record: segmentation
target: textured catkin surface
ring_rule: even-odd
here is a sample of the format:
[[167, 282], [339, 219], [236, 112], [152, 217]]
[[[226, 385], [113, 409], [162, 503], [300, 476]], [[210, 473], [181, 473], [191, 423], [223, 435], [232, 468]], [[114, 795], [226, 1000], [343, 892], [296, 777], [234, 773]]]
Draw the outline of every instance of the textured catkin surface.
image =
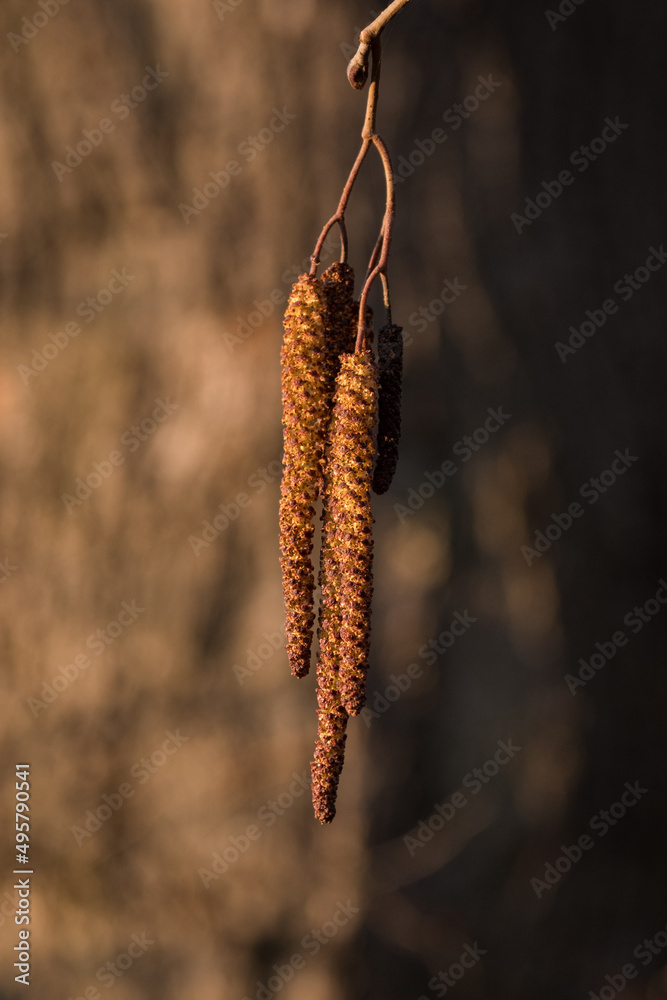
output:
[[378, 412], [377, 458], [372, 484], [373, 491], [379, 495], [385, 493], [391, 484], [396, 470], [401, 426], [401, 398], [403, 359], [403, 348], [402, 327], [388, 323], [379, 331], [378, 342], [379, 391]]
[[316, 818], [322, 823], [330, 823], [335, 815], [336, 794], [344, 759], [348, 713], [342, 705], [339, 690], [335, 656], [323, 656], [318, 663], [318, 733], [314, 757], [311, 767], [313, 805]]
[[336, 379], [340, 366], [340, 355], [354, 351], [358, 305], [353, 299], [354, 273], [350, 265], [342, 262], [336, 262], [323, 272], [321, 277], [327, 306], [327, 338], [332, 378], [331, 387], [331, 399], [332, 403]]
[[[318, 733], [314, 757], [311, 767], [313, 804], [316, 817], [324, 824], [334, 819], [337, 789], [343, 765], [348, 714], [342, 705], [338, 688], [338, 648], [340, 633], [340, 612], [339, 599], [340, 570], [335, 543], [335, 525], [331, 515], [330, 491], [332, 482], [327, 474], [323, 491], [321, 552], [319, 573], [320, 599], [318, 639]], [[358, 303], [353, 300], [354, 272], [348, 264], [336, 262], [321, 275], [327, 304], [326, 322], [329, 366], [328, 399], [332, 419], [334, 394], [342, 357], [354, 349]], [[327, 465], [330, 459], [334, 420], [329, 421]]]
[[281, 352], [284, 449], [284, 464], [280, 506], [280, 529], [281, 563], [286, 614], [286, 645], [291, 672], [300, 678], [309, 672], [314, 617], [313, 605], [314, 577], [312, 559], [314, 503], [319, 494], [322, 483], [325, 444], [330, 408], [330, 364], [325, 336], [324, 318], [326, 304], [321, 281], [303, 274], [292, 288], [284, 321], [284, 338]]
[[358, 714], [364, 703], [368, 652], [369, 646], [372, 587], [372, 555], [373, 547], [370, 493], [374, 452], [373, 434], [377, 416], [378, 379], [376, 366], [370, 350], [343, 357], [337, 383], [329, 471], [329, 503], [335, 534], [334, 543], [339, 575], [338, 597], [340, 618], [339, 655], [339, 687], [342, 705], [349, 714]]
[[[336, 262], [323, 272], [322, 280], [326, 302], [327, 372], [327, 405], [329, 412], [325, 461], [329, 464], [334, 424], [333, 419], [334, 394], [341, 363], [341, 355], [353, 352], [356, 335], [356, 322], [358, 305], [353, 299], [354, 271], [347, 263]], [[338, 588], [338, 575], [333, 543], [334, 526], [330, 515], [330, 481], [327, 475], [322, 492], [322, 534], [319, 582], [321, 593], [319, 616], [320, 662], [328, 656], [335, 658], [339, 627]]]

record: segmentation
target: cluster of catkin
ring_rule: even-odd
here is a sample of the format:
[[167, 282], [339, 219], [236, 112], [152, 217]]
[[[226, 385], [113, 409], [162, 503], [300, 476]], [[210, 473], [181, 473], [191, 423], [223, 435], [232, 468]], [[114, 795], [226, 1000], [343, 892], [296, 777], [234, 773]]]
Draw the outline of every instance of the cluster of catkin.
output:
[[303, 274], [292, 288], [284, 320], [284, 338], [281, 355], [284, 446], [284, 464], [280, 508], [281, 562], [286, 613], [287, 652], [292, 674], [302, 678], [309, 672], [315, 619], [314, 599], [316, 583], [312, 557], [316, 500], [320, 499], [322, 523], [318, 583], [320, 589], [317, 668], [318, 734], [311, 770], [314, 811], [321, 823], [330, 823], [335, 814], [336, 793], [343, 764], [348, 716], [359, 714], [364, 704], [369, 649], [373, 551], [371, 489], [380, 494], [389, 487], [396, 466], [400, 418], [400, 393], [403, 343], [400, 328], [389, 324], [379, 332], [377, 362], [369, 346], [372, 336], [370, 308], [365, 315], [366, 337], [361, 349], [355, 350], [359, 304], [353, 298], [354, 274], [348, 263], [334, 263], [318, 278]]

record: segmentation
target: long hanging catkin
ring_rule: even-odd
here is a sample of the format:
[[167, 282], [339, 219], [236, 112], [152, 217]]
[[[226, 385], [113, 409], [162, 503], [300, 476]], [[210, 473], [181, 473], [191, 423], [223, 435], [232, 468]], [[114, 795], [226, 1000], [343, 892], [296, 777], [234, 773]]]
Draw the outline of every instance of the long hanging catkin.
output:
[[378, 338], [379, 388], [377, 448], [378, 454], [372, 482], [373, 491], [379, 495], [387, 491], [395, 474], [398, 458], [398, 448], [401, 426], [401, 399], [403, 356], [402, 328], [392, 324], [387, 324], [380, 330]]
[[[327, 404], [330, 408], [325, 461], [329, 464], [334, 423], [333, 418], [334, 395], [343, 355], [352, 352], [355, 346], [357, 309], [353, 300], [354, 271], [347, 263], [339, 262], [333, 264], [323, 273], [322, 278], [327, 306], [326, 319], [326, 330], [328, 350], [328, 393]], [[335, 554], [334, 534], [335, 528], [330, 511], [330, 477], [326, 475], [322, 496], [322, 530], [319, 581], [321, 593], [320, 599], [319, 626], [320, 648], [319, 661], [326, 657], [328, 649], [334, 657], [338, 632], [338, 564]]]
[[[317, 671], [318, 733], [311, 770], [315, 817], [328, 824], [335, 816], [337, 789], [343, 765], [348, 717], [359, 713], [364, 704], [369, 651], [373, 553], [371, 491], [386, 492], [395, 470], [400, 427], [401, 329], [390, 324], [391, 308], [387, 270], [395, 210], [394, 175], [388, 149], [375, 128], [380, 76], [380, 31], [409, 0], [395, 0], [360, 33], [359, 47], [348, 66], [348, 78], [354, 89], [362, 89], [373, 66], [360, 148], [334, 213], [323, 227], [311, 257], [311, 275], [302, 275], [292, 289], [285, 318], [285, 335], [282, 352], [283, 418], [285, 453], [280, 509], [281, 561], [286, 609], [287, 649], [292, 673], [299, 677], [308, 674], [313, 633], [315, 580], [312, 563], [314, 502], [322, 497], [322, 525], [319, 577], [320, 595]], [[358, 301], [353, 300], [354, 274], [345, 259], [330, 266], [319, 279], [315, 278], [325, 240], [335, 224], [340, 232], [342, 258], [348, 257], [348, 235], [344, 214], [358, 173], [371, 148], [377, 150], [384, 168], [386, 192], [385, 212]], [[382, 400], [377, 441], [380, 454], [374, 473], [375, 429], [378, 418], [378, 370], [373, 355], [373, 316], [367, 302], [371, 286], [380, 276], [389, 325], [382, 330], [378, 346]]]
[[284, 321], [284, 338], [281, 352], [284, 447], [284, 463], [280, 507], [280, 538], [283, 587], [286, 610], [286, 646], [292, 675], [303, 678], [309, 671], [314, 618], [313, 602], [314, 574], [311, 558], [314, 529], [314, 507], [323, 479], [324, 454], [330, 410], [330, 367], [325, 330], [326, 301], [321, 281], [303, 274], [292, 288]]
[[[335, 525], [331, 515], [330, 496], [330, 479], [327, 474], [322, 497], [322, 529], [319, 580], [320, 600], [318, 638], [319, 642], [317, 670], [318, 734], [311, 770], [314, 813], [321, 823], [330, 823], [334, 818], [338, 783], [343, 765], [348, 714], [342, 706], [338, 689], [338, 647], [340, 624], [340, 612], [338, 598], [340, 575], [335, 543]], [[327, 339], [329, 348], [330, 402], [333, 412], [333, 397], [343, 355], [353, 351], [355, 343], [357, 309], [353, 300], [354, 273], [347, 263], [334, 263], [322, 275], [327, 305]], [[333, 424], [330, 420], [328, 442], [330, 450]]]
[[364, 702], [370, 631], [370, 618], [372, 589], [372, 556], [373, 546], [370, 495], [374, 450], [373, 433], [377, 416], [377, 370], [371, 351], [365, 350], [342, 357], [335, 400], [329, 472], [328, 495], [335, 533], [334, 541], [338, 578], [338, 608], [340, 616], [340, 629], [338, 645], [338, 686], [343, 708], [351, 715], [359, 714]]
[[321, 823], [328, 823], [334, 819], [338, 783], [343, 766], [348, 716], [359, 712], [364, 703], [370, 624], [370, 604], [372, 593], [372, 517], [370, 507], [370, 484], [373, 462], [373, 433], [377, 406], [377, 373], [371, 352], [341, 355], [331, 432], [331, 442], [326, 487], [320, 575], [321, 595], [318, 668], [318, 736], [311, 770], [314, 811]]

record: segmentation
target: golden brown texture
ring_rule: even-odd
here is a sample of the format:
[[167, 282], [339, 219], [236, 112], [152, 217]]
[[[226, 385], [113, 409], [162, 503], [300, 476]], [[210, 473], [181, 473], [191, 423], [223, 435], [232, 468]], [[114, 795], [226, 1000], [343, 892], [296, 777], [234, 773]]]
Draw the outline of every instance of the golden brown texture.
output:
[[339, 780], [343, 765], [348, 714], [342, 705], [337, 685], [337, 674], [333, 671], [321, 671], [322, 660], [318, 666], [318, 734], [313, 761], [311, 767], [313, 804], [316, 818], [322, 823], [330, 823], [335, 815], [336, 797]]
[[[320, 588], [318, 672], [318, 737], [311, 769], [313, 802], [316, 817], [324, 824], [334, 819], [337, 788], [343, 764], [348, 714], [342, 706], [338, 689], [338, 649], [340, 625], [340, 611], [338, 597], [340, 572], [335, 543], [335, 525], [331, 516], [330, 484], [328, 476], [323, 493], [321, 549], [319, 579]], [[322, 276], [327, 304], [326, 326], [329, 351], [329, 378], [328, 395], [333, 415], [333, 398], [342, 356], [354, 350], [358, 304], [353, 301], [354, 273], [348, 264], [337, 262], [329, 267]], [[330, 420], [328, 445], [330, 449], [333, 424]]]
[[337, 787], [344, 760], [345, 736], [348, 714], [342, 706], [338, 689], [339, 679], [340, 605], [339, 601], [340, 567], [336, 543], [336, 526], [333, 518], [330, 497], [331, 483], [328, 477], [323, 496], [321, 549], [319, 579], [320, 589], [319, 627], [318, 632], [319, 644], [317, 668], [318, 686], [318, 734], [314, 759], [311, 765], [313, 803], [316, 817], [324, 824], [334, 819]]
[[321, 281], [303, 274], [292, 288], [284, 321], [284, 339], [281, 353], [284, 448], [284, 463], [280, 507], [280, 536], [283, 588], [286, 611], [286, 645], [291, 672], [299, 678], [309, 672], [314, 616], [313, 605], [314, 575], [311, 557], [314, 529], [313, 525], [314, 507], [322, 482], [325, 444], [330, 409], [328, 405], [330, 373], [324, 318], [326, 304]]
[[349, 714], [357, 715], [364, 703], [367, 662], [369, 643], [372, 588], [372, 518], [370, 496], [374, 449], [373, 434], [377, 412], [377, 370], [370, 350], [343, 356], [337, 382], [329, 473], [329, 503], [335, 534], [333, 546], [338, 566], [330, 571], [338, 575], [338, 611], [340, 615], [338, 682], [342, 705]]
[[[333, 426], [333, 409], [336, 380], [340, 371], [341, 355], [352, 352], [355, 344], [358, 303], [353, 301], [354, 271], [347, 263], [336, 262], [323, 272], [322, 279], [327, 307], [325, 321], [328, 353], [327, 406], [331, 409], [327, 430], [327, 453], [324, 460], [328, 466]], [[337, 563], [333, 541], [334, 529], [330, 514], [330, 505], [328, 501], [329, 486], [326, 478], [322, 494], [323, 502], [321, 518], [322, 530], [319, 582], [321, 592], [320, 605], [320, 655], [322, 655], [322, 642], [330, 648], [336, 648], [332, 638], [337, 640], [338, 626], [335, 621], [337, 613]]]

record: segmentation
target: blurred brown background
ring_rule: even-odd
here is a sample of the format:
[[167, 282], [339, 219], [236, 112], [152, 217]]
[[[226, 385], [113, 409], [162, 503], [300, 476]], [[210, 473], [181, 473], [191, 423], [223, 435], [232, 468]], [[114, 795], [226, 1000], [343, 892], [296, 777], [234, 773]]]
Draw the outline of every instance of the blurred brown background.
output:
[[[307, 782], [316, 728], [314, 678], [290, 679], [282, 646], [277, 514], [281, 447], [279, 351], [285, 295], [334, 207], [358, 146], [365, 99], [346, 84], [345, 63], [372, 10], [350, 0], [70, 0], [5, 0], [2, 11], [0, 468], [3, 751], [1, 820], [0, 997], [214, 1000], [413, 1000], [450, 995], [497, 1000], [667, 996], [664, 834], [665, 611], [655, 595], [667, 568], [665, 555], [664, 272], [647, 270], [626, 284], [665, 237], [665, 6], [656, 0], [553, 5], [497, 0], [415, 0], [386, 31], [378, 127], [402, 169], [391, 271], [394, 315], [406, 332], [404, 431], [398, 474], [389, 495], [375, 499], [377, 571], [368, 715], [351, 723], [337, 817], [327, 829], [314, 821]], [[31, 987], [15, 982], [14, 764], [26, 760], [31, 768]], [[374, 159], [363, 171], [348, 213], [353, 262], [362, 272], [383, 213], [383, 173]], [[610, 299], [619, 308], [563, 362], [555, 349]], [[554, 519], [578, 500], [583, 512], [559, 537]], [[543, 554], [521, 554], [549, 524], [552, 544]], [[484, 439], [489, 407], [511, 416]], [[567, 684], [597, 654], [586, 685]], [[436, 471], [449, 458], [458, 470], [441, 485]], [[608, 475], [617, 450], [637, 459]], [[568, 168], [572, 179], [557, 197], [556, 179]], [[470, 626], [447, 636], [457, 612]], [[521, 749], [494, 759], [501, 742]]]

